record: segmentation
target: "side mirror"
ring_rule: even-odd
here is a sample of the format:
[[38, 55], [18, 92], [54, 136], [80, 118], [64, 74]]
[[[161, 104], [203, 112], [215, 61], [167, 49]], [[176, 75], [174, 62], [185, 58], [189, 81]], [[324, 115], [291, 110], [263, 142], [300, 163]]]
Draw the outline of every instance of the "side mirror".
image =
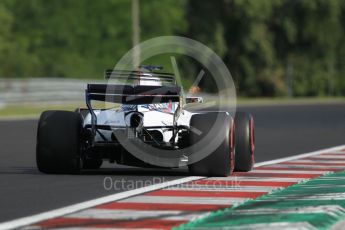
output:
[[203, 103], [203, 98], [201, 97], [186, 97], [186, 104], [195, 103]]

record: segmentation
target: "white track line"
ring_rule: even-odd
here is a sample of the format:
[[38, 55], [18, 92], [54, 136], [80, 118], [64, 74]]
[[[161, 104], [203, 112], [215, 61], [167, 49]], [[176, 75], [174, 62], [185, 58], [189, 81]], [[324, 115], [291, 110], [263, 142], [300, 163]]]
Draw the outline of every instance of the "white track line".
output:
[[[294, 165], [288, 164], [290, 165], [282, 164], [276, 164], [272, 165], [269, 165], [269, 167], [276, 168], [287, 168], [291, 169], [291, 170], [295, 168], [296, 169], [306, 169], [304, 170], [313, 169], [329, 169], [333, 170], [344, 169], [344, 166], [340, 166], [326, 165], [318, 165], [302, 164]], [[296, 170], [296, 172], [299, 172], [301, 170]]]
[[222, 186], [216, 185], [216, 184], [212, 186], [204, 185], [198, 185], [191, 187], [182, 187], [184, 186], [179, 187], [175, 187], [164, 189], [165, 190], [172, 191], [170, 190], [177, 191], [197, 191], [218, 192], [269, 192], [275, 189], [280, 188], [280, 186], [242, 186], [240, 182], [238, 186], [231, 186], [231, 183], [229, 183], [229, 186]]
[[207, 180], [214, 181], [215, 181], [215, 184], [217, 183], [216, 181], [226, 181], [233, 182], [234, 186], [235, 185], [241, 181], [257, 181], [276, 182], [295, 182], [297, 183], [306, 180], [305, 178], [290, 178], [272, 177], [262, 176], [264, 177], [259, 176], [252, 177], [240, 176], [222, 177], [213, 177], [207, 178]]
[[119, 201], [119, 203], [133, 203], [162, 204], [184, 204], [207, 205], [231, 205], [246, 201], [250, 198], [234, 197], [204, 197], [182, 196], [153, 196], [147, 195], [139, 196], [141, 195], [133, 197], [123, 200]]
[[307, 157], [309, 157], [325, 153], [330, 153], [337, 152], [343, 149], [345, 149], [345, 145], [340, 145], [342, 146], [338, 146], [330, 148], [320, 150], [312, 152], [296, 155], [294, 156], [281, 158], [274, 160], [267, 161], [255, 164], [255, 167], [258, 167], [273, 164], [277, 164], [283, 162], [295, 160]]
[[335, 154], [338, 155], [336, 154], [341, 154], [339, 155], [344, 154], [344, 151], [333, 151], [329, 153], [325, 153], [326, 155], [329, 154], [333, 154], [331, 155]]
[[343, 152], [344, 155], [340, 155], [340, 153], [338, 156], [332, 155], [334, 156], [330, 155], [326, 155], [324, 154], [317, 156], [311, 157], [311, 159], [326, 159], [326, 160], [330, 158], [333, 159], [335, 159], [344, 160], [345, 158], [345, 152]]
[[301, 159], [297, 160], [289, 161], [292, 163], [305, 163], [307, 164], [311, 163], [315, 163], [315, 165], [318, 165], [320, 163], [335, 164], [340, 163], [344, 163], [343, 160], [335, 160], [337, 161], [331, 160], [314, 160], [304, 159]]
[[160, 211], [152, 210], [120, 210], [122, 209], [117, 210], [95, 209], [91, 208], [91, 209], [84, 210], [80, 212], [70, 214], [65, 217], [67, 218], [90, 219], [100, 219], [123, 220], [131, 220], [133, 221], [144, 218], [154, 218], [168, 220], [183, 220], [187, 221], [201, 215], [206, 214], [206, 212], [196, 212], [184, 213], [183, 211], [169, 210], [158, 210]]
[[205, 178], [206, 177], [188, 177], [175, 180], [140, 188], [116, 194], [98, 198], [88, 201], [69, 206], [38, 214], [22, 218], [17, 219], [0, 224], [0, 229], [4, 230], [17, 228], [28, 225], [45, 220], [54, 218], [62, 216], [99, 205], [127, 198], [138, 195], [144, 193], [168, 187]]
[[[207, 177], [188, 177], [179, 179], [162, 183], [149, 186], [128, 191], [107, 196], [98, 198], [84, 202], [73, 205], [34, 215], [13, 220], [12, 221], [4, 222], [0, 224], [0, 229], [4, 230], [17, 228], [28, 225], [45, 220], [62, 216], [73, 213], [78, 211], [96, 206], [102, 204], [120, 200], [134, 196], [144, 193], [176, 185], [201, 179], [205, 179]], [[282, 162], [295, 160], [303, 158], [317, 155], [325, 153], [331, 153], [339, 151], [345, 149], [345, 145], [330, 148], [308, 153], [297, 155], [291, 157], [287, 157], [255, 164], [255, 167], [265, 166], [266, 165], [277, 164]]]
[[264, 173], [262, 174], [269, 173], [286, 174], [324, 174], [328, 172], [326, 171], [316, 171], [298, 170], [300, 171], [292, 170], [253, 170], [250, 172], [254, 173], [258, 173], [256, 174], [260, 175], [260, 173]]

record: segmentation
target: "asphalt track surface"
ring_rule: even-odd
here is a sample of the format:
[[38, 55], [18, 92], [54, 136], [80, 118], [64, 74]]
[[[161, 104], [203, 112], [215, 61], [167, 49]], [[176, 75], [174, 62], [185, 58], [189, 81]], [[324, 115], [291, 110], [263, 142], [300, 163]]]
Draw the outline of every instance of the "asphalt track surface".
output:
[[[120, 192], [142, 186], [189, 176], [186, 170], [171, 170], [141, 169], [105, 164], [101, 170], [96, 172], [89, 171], [81, 175], [48, 175], [42, 174], [36, 169], [35, 160], [35, 143], [37, 120], [27, 120], [25, 121], [0, 121], [0, 215], [0, 222], [43, 212], [95, 198]], [[338, 145], [345, 144], [345, 103], [343, 104], [319, 105], [260, 106], [248, 106], [241, 109], [250, 112], [254, 115], [256, 126], [256, 161], [261, 162]], [[119, 181], [117, 188], [109, 190], [105, 189], [103, 184], [106, 177], [111, 177], [112, 181]]]

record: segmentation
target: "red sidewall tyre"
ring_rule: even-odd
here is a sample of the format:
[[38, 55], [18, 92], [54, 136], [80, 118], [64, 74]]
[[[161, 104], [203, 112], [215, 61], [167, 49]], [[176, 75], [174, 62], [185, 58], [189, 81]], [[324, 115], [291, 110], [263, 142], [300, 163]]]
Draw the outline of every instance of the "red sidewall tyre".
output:
[[255, 158], [254, 160], [255, 143], [254, 120], [251, 114], [244, 112], [237, 112], [235, 118], [235, 171], [249, 171], [253, 169]]

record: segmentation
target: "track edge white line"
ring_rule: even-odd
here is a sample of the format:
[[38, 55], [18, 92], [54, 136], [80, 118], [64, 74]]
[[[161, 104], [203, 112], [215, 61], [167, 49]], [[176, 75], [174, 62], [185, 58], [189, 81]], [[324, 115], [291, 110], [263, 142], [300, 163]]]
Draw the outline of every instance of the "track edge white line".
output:
[[311, 152], [305, 153], [300, 154], [289, 157], [286, 157], [268, 161], [266, 161], [258, 163], [255, 164], [254, 167], [258, 167], [275, 164], [281, 163], [283, 162], [295, 160], [307, 157], [309, 157], [322, 154], [324, 153], [328, 153], [332, 151], [337, 151], [343, 149], [345, 149], [345, 145], [339, 145], [341, 146], [337, 146], [319, 150]]
[[4, 230], [13, 229], [33, 224], [42, 221], [62, 216], [73, 213], [78, 211], [96, 206], [107, 203], [116, 201], [148, 192], [184, 183], [189, 182], [196, 180], [204, 179], [206, 177], [202, 177], [190, 176], [192, 177], [187, 177], [157, 184], [152, 185], [136, 189], [102, 197], [87, 201], [68, 206], [45, 212], [25, 217], [12, 220], [6, 222], [0, 223], [0, 229]]
[[[152, 185], [145, 187], [132, 190], [111, 195], [102, 197], [72, 205], [41, 213], [8, 221], [6, 222], [0, 223], [0, 229], [4, 230], [13, 229], [25, 226], [49, 219], [58, 217], [73, 213], [78, 211], [96, 206], [107, 203], [112, 202], [152, 191], [189, 182], [207, 178], [205, 177], [198, 177], [192, 176], [161, 183]], [[268, 161], [257, 163], [253, 167], [259, 167], [298, 159], [308, 157], [339, 150], [345, 149], [345, 145], [341, 145], [312, 152], [300, 154], [290, 157], [286, 157]]]

